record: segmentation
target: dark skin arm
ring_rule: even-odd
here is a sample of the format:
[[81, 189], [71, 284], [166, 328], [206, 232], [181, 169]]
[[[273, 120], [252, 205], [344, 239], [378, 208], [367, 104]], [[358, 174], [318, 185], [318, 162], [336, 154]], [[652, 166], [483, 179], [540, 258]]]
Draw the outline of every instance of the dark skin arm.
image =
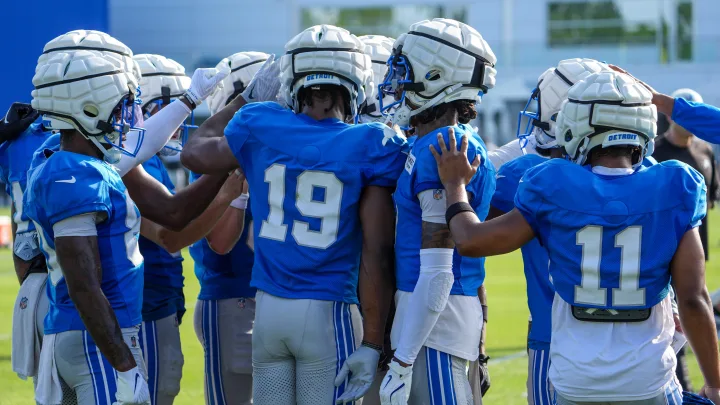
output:
[[497, 218], [507, 213], [493, 206], [490, 206], [489, 212], [487, 217], [486, 220], [487, 221]]
[[686, 232], [680, 242], [670, 265], [670, 269], [675, 290], [682, 327], [696, 356], [705, 381], [705, 387], [720, 388], [720, 360], [718, 354], [718, 340], [715, 325], [712, 305], [705, 283], [705, 255], [699, 235], [698, 228]]
[[101, 290], [102, 271], [97, 240], [97, 236], [81, 237], [55, 237], [57, 258], [64, 275], [67, 284], [70, 297], [80, 315], [85, 326], [103, 355], [117, 371], [128, 371], [136, 366], [136, 362], [124, 340], [116, 317], [107, 299]]
[[[521, 213], [515, 208], [509, 213], [486, 222], [481, 222], [474, 212], [463, 212], [454, 216], [449, 224], [453, 239], [459, 253], [464, 256], [473, 257], [485, 257], [508, 253], [520, 248], [535, 237], [534, 232]], [[430, 148], [436, 160], [441, 180], [445, 188], [448, 206], [460, 202], [468, 203], [468, 197], [465, 189], [467, 184], [477, 171], [480, 161], [478, 156], [472, 164], [468, 163], [467, 154], [468, 142], [467, 137], [463, 136], [459, 150], [454, 137], [452, 133], [449, 137], [449, 149], [445, 144], [442, 136], [438, 134], [439, 153], [431, 144]]]
[[237, 160], [233, 154], [224, 135], [224, 130], [234, 115], [246, 102], [242, 96], [238, 96], [217, 113], [204, 122], [191, 136], [181, 152], [181, 162], [185, 167], [194, 172], [204, 174], [217, 174], [226, 173], [231, 170], [239, 167]]
[[167, 190], [164, 185], [149, 175], [142, 166], [137, 166], [131, 170], [123, 177], [123, 181], [131, 197], [144, 217], [173, 231], [180, 231], [204, 211], [213, 200], [228, 176], [227, 172], [217, 175], [204, 176], [178, 192], [174, 195]]
[[395, 215], [392, 197], [393, 189], [383, 187], [371, 186], [364, 189], [361, 197], [359, 211], [363, 235], [363, 244], [360, 264], [359, 281], [359, 296], [361, 305], [363, 309], [363, 340], [379, 346], [383, 346], [386, 322], [394, 291], [394, 251]]
[[486, 349], [485, 351], [487, 317], [486, 318], [487, 310], [487, 295], [485, 286], [481, 285], [478, 289], [478, 297], [480, 302], [483, 309], [483, 322], [481, 334], [481, 338], [479, 350], [480, 350], [480, 354], [486, 354]]

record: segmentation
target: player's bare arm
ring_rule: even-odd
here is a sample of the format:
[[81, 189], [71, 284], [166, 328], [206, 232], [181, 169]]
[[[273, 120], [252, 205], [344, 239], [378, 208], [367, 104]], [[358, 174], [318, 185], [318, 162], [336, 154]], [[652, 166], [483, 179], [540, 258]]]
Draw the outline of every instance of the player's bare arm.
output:
[[[218, 254], [223, 255], [230, 253], [241, 237], [245, 226], [245, 213], [247, 205], [247, 199], [245, 199], [244, 206], [235, 204], [235, 202], [242, 203], [242, 196], [235, 199], [231, 207], [226, 209], [221, 218], [206, 236], [206, 239], [211, 250]], [[245, 185], [243, 193], [247, 193], [247, 182]]]
[[393, 189], [382, 187], [371, 186], [364, 190], [360, 202], [360, 217], [363, 233], [363, 243], [359, 275], [359, 297], [363, 310], [363, 340], [379, 347], [383, 347], [385, 330], [390, 304], [394, 291], [394, 250], [395, 218], [392, 196]]
[[58, 261], [63, 271], [69, 294], [84, 324], [100, 351], [117, 371], [128, 371], [137, 366], [132, 354], [124, 341], [117, 319], [110, 305], [101, 288], [102, 271], [97, 240], [97, 236], [66, 236], [55, 238], [55, 242]]
[[682, 327], [697, 358], [704, 380], [705, 385], [701, 392], [716, 403], [720, 400], [720, 360], [718, 354], [718, 341], [711, 301], [705, 283], [705, 258], [697, 227], [685, 233], [679, 244], [670, 266], [673, 283], [677, 297], [678, 306]]
[[123, 179], [131, 197], [140, 210], [143, 216], [174, 231], [180, 231], [207, 208], [227, 178], [227, 171], [223, 174], [205, 176], [173, 195], [159, 182], [148, 174], [142, 167], [138, 166], [130, 171]]
[[[141, 234], [161, 246], [169, 252], [177, 252], [208, 235], [217, 225], [221, 219], [228, 220], [225, 217], [231, 203], [234, 199], [240, 196], [244, 189], [244, 176], [237, 171], [230, 175], [208, 207], [196, 218], [180, 231], [174, 231], [160, 225], [146, 218], [142, 218], [141, 229]], [[241, 232], [244, 223], [239, 222]], [[228, 226], [236, 226], [237, 221]]]
[[[477, 257], [492, 256], [511, 252], [521, 247], [535, 237], [533, 230], [522, 215], [516, 208], [509, 213], [487, 222], [481, 222], [472, 210], [463, 210], [452, 217], [448, 227], [452, 232], [452, 238], [460, 254], [464, 256]], [[469, 208], [467, 193], [465, 187], [476, 172], [480, 162], [478, 157], [471, 165], [468, 161], [467, 156], [468, 141], [466, 137], [462, 138], [460, 149], [457, 148], [453, 129], [449, 130], [449, 149], [445, 144], [442, 136], [438, 135], [440, 151], [436, 151], [432, 144], [430, 147], [438, 165], [439, 174], [446, 191], [448, 208], [458, 203], [464, 203]]]

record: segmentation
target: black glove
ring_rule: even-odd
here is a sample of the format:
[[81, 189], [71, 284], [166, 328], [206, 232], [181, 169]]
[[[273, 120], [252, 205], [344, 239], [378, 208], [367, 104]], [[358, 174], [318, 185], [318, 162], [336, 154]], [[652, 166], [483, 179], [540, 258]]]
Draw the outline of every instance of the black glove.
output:
[[491, 384], [487, 363], [490, 357], [482, 354], [480, 354], [478, 360], [478, 364], [480, 379], [481, 396], [485, 397], [484, 396], [489, 389]]
[[16, 139], [40, 116], [39, 112], [33, 109], [30, 104], [19, 103], [17, 102], [12, 104], [5, 116], [0, 122], [0, 143]]

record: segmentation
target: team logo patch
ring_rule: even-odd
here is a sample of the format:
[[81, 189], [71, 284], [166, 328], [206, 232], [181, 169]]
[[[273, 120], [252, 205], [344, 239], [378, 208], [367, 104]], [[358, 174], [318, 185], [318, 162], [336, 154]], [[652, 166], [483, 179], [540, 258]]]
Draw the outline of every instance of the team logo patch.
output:
[[433, 192], [433, 198], [436, 200], [442, 200], [443, 198], [443, 190], [441, 189], [435, 189]]
[[26, 309], [28, 304], [28, 300], [27, 297], [24, 297], [20, 300], [19, 307], [22, 310]]
[[238, 307], [241, 309], [245, 309], [246, 305], [246, 299], [244, 298], [239, 298], [238, 301]]
[[136, 348], [137, 346], [137, 340], [135, 336], [131, 336], [130, 339], [132, 348]]

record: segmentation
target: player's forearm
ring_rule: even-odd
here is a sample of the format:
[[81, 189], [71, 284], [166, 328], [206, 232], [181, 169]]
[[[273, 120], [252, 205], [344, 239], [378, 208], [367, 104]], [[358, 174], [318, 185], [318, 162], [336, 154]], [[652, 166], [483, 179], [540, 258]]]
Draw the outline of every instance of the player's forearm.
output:
[[382, 347], [384, 343], [385, 328], [394, 290], [393, 276], [394, 266], [394, 251], [392, 246], [387, 246], [372, 252], [364, 248], [361, 258], [359, 278], [359, 297], [363, 312], [363, 340]]
[[247, 103], [242, 96], [238, 96], [222, 109], [207, 120], [191, 135], [183, 150], [183, 156], [186, 152], [190, 152], [203, 142], [203, 138], [209, 138], [222, 137], [224, 134], [224, 130], [236, 112]]
[[226, 205], [226, 209], [221, 213], [221, 217], [207, 234], [206, 238], [208, 242], [208, 246], [216, 253], [223, 255], [227, 254], [234, 248], [241, 236], [244, 229], [245, 214], [245, 210], [229, 207]]
[[482, 310], [483, 316], [483, 321], [481, 333], [480, 351], [483, 355], [485, 352], [486, 332], [487, 328], [486, 327], [488, 319], [488, 314], [487, 295], [485, 286], [481, 285], [478, 289], [478, 298], [480, 302]]
[[664, 94], [660, 93], [653, 93], [652, 103], [656, 106], [658, 113], [663, 113], [668, 117], [672, 117], [674, 105], [674, 98]]
[[701, 294], [688, 297], [678, 297], [678, 306], [682, 327], [696, 356], [707, 387], [720, 387], [720, 360], [718, 354], [718, 341], [711, 301], [706, 288], [704, 288]]
[[172, 222], [172, 226], [165, 225], [175, 231], [181, 231], [194, 219], [201, 215], [214, 199], [227, 178], [227, 174], [221, 175], [206, 175], [179, 191], [171, 198], [168, 205], [166, 206], [168, 219]]
[[58, 261], [64, 273], [69, 295], [90, 335], [103, 355], [107, 358], [113, 368], [119, 371], [127, 371], [136, 366], [136, 362], [124, 340], [116, 317], [107, 299], [102, 291], [100, 282], [102, 275], [97, 247], [97, 238], [79, 237], [62, 237], [55, 239]]

